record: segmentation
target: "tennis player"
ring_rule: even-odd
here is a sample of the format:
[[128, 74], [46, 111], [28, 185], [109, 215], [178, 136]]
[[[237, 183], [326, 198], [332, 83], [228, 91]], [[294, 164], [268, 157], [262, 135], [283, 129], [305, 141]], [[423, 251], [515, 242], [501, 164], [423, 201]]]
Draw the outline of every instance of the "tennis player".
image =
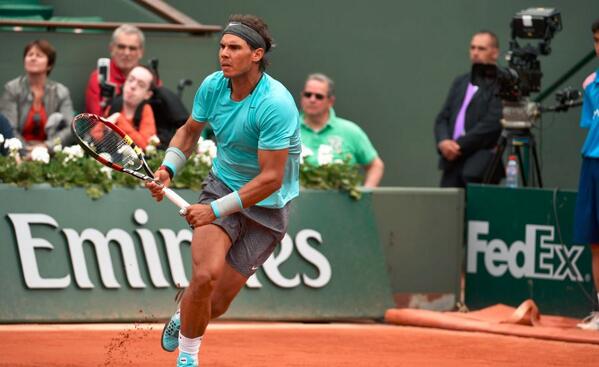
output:
[[[184, 164], [196, 145], [204, 126], [209, 123], [214, 131], [218, 144], [218, 151], [211, 172], [205, 181], [198, 203], [187, 208], [185, 218], [194, 229], [191, 246], [192, 270], [190, 282], [181, 299], [180, 308], [167, 323], [163, 332], [162, 345], [165, 350], [172, 351], [179, 347], [178, 366], [198, 366], [198, 355], [202, 338], [210, 319], [222, 315], [249, 278], [269, 257], [286, 232], [288, 222], [289, 202], [299, 194], [299, 159], [301, 148], [297, 108], [291, 95], [282, 84], [264, 72], [268, 63], [266, 57], [273, 43], [266, 24], [260, 18], [250, 15], [233, 15], [224, 30], [220, 42], [219, 59], [221, 70], [210, 75], [203, 81], [196, 94], [190, 118], [176, 133], [171, 141], [162, 166], [155, 175], [166, 187]], [[147, 186], [156, 200], [162, 200], [161, 186], [150, 182]]]

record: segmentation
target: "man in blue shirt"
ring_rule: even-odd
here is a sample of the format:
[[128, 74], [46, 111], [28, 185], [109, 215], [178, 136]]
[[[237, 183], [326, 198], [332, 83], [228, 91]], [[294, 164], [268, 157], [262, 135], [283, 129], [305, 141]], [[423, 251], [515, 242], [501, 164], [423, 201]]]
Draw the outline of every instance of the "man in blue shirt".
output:
[[[582, 149], [583, 159], [576, 205], [575, 218], [574, 241], [578, 243], [589, 243], [592, 255], [592, 269], [595, 288], [599, 300], [599, 77], [599, 69], [587, 77], [583, 84], [584, 96], [580, 122], [581, 127], [590, 129]], [[590, 316], [581, 322], [578, 327], [589, 330], [599, 330], [599, 312], [592, 312]], [[595, 52], [599, 57], [599, 18], [592, 25], [592, 29]]]
[[[194, 229], [191, 246], [192, 256], [192, 273], [189, 286], [183, 294], [178, 312], [166, 323], [161, 344], [166, 351], [173, 351], [179, 346], [178, 366], [196, 366], [201, 339], [211, 318], [222, 315], [249, 278], [266, 260], [286, 233], [290, 201], [299, 194], [299, 160], [301, 149], [298, 114], [293, 98], [284, 86], [264, 72], [267, 65], [266, 54], [273, 44], [267, 26], [258, 16], [231, 16], [220, 41], [219, 59], [221, 70], [210, 75], [204, 80], [196, 94], [191, 117], [176, 133], [171, 141], [161, 168], [156, 173], [156, 178], [167, 186], [195, 147], [204, 125], [210, 124], [216, 136], [218, 151], [210, 174], [205, 181], [198, 203], [185, 210], [185, 218]], [[162, 188], [151, 182], [148, 186], [156, 200], [163, 200]]]

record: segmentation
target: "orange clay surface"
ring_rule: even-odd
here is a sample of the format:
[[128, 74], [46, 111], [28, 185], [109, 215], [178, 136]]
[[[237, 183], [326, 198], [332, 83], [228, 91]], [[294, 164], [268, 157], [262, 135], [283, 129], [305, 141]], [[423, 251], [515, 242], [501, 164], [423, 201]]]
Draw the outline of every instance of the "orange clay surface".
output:
[[[509, 366], [599, 366], [599, 346], [581, 343], [571, 343], [474, 332], [465, 332], [367, 323], [349, 324], [251, 323], [218, 322], [211, 324], [203, 341], [200, 357], [201, 367], [252, 366], [268, 367], [303, 366]], [[162, 325], [96, 324], [92, 325], [0, 325], [0, 365], [13, 367], [40, 366], [46, 367], [93, 366], [175, 366], [176, 353], [163, 352], [159, 344]]]

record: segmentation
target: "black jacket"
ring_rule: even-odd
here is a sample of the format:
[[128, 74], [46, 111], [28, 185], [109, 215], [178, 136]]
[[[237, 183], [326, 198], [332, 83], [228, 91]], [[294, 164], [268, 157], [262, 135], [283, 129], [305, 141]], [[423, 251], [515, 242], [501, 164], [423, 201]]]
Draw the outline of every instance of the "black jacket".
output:
[[[463, 163], [467, 166], [475, 167], [475, 175], [482, 178], [490, 156], [489, 149], [495, 147], [502, 130], [500, 120], [502, 116], [502, 101], [496, 94], [496, 86], [481, 86], [474, 95], [466, 111], [465, 122], [465, 134], [457, 139], [457, 143], [460, 145], [462, 156], [453, 163], [440, 156], [439, 167], [443, 170], [448, 170]], [[462, 104], [470, 78], [470, 72], [455, 78], [442, 109], [436, 118], [434, 131], [437, 145], [441, 140], [452, 139], [456, 119]], [[482, 150], [486, 154], [479, 154]]]

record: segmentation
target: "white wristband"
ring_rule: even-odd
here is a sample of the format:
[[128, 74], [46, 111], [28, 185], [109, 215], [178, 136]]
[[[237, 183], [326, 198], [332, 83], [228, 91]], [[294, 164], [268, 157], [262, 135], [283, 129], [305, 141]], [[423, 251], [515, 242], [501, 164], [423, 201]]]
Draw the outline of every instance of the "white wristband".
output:
[[179, 149], [175, 147], [169, 147], [166, 151], [164, 159], [162, 164], [172, 170], [173, 178], [179, 170], [185, 165], [187, 158], [183, 152]]
[[243, 208], [243, 204], [237, 190], [227, 195], [211, 202], [211, 207], [216, 217], [219, 218], [232, 214], [239, 211]]

